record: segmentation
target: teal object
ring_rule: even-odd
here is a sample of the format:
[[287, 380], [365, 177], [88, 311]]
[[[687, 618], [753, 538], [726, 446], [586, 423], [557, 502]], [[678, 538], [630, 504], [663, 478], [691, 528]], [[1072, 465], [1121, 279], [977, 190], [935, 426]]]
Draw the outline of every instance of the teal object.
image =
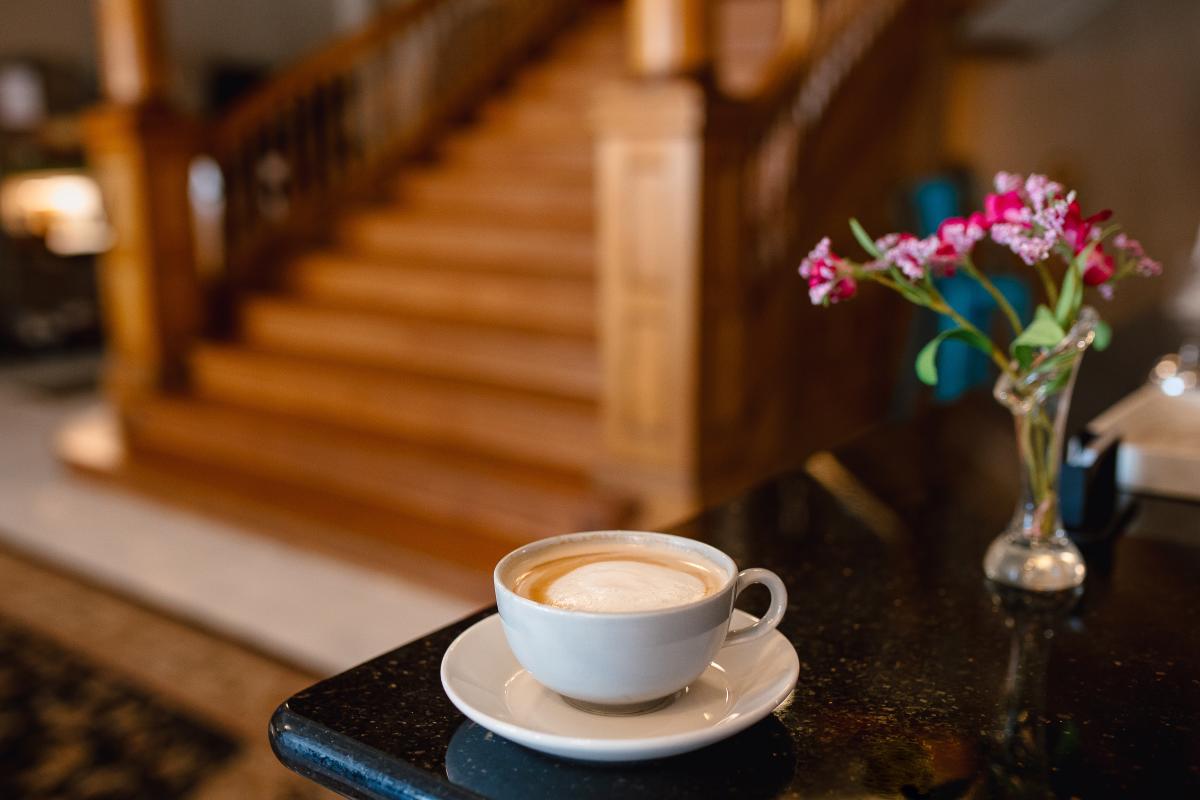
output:
[[912, 194], [917, 220], [918, 236], [922, 238], [935, 233], [941, 222], [949, 217], [958, 216], [963, 205], [959, 186], [948, 177], [938, 177], [918, 183]]
[[[951, 402], [969, 390], [988, 383], [990, 374], [990, 359], [964, 342], [951, 340], [941, 344], [937, 355], [938, 383], [934, 390], [935, 401], [942, 403]], [[934, 234], [942, 221], [949, 217], [962, 216], [963, 192], [960, 182], [949, 176], [937, 176], [916, 184], [911, 194], [919, 236], [924, 237]], [[935, 284], [950, 305], [973, 325], [986, 333], [991, 333], [994, 324], [1008, 325], [992, 297], [975, 280], [963, 275], [936, 279]], [[1026, 282], [1015, 276], [1004, 275], [993, 278], [993, 283], [1017, 313], [1023, 324], [1027, 324], [1032, 316], [1031, 290]], [[937, 333], [957, 327], [953, 320], [943, 315], [937, 315]]]
[[[989, 358], [962, 341], [948, 340], [938, 350], [938, 382], [934, 390], [935, 399], [941, 403], [951, 402], [966, 392], [989, 382]], [[994, 324], [1008, 325], [1008, 321], [1000, 312], [996, 302], [979, 283], [967, 276], [958, 275], [935, 280], [937, 287], [952, 308], [986, 334], [991, 332]], [[1003, 275], [992, 279], [993, 284], [1015, 310], [1024, 326], [1032, 319], [1032, 299], [1028, 284], [1015, 276]], [[958, 325], [948, 316], [938, 315], [938, 333], [954, 328]]]

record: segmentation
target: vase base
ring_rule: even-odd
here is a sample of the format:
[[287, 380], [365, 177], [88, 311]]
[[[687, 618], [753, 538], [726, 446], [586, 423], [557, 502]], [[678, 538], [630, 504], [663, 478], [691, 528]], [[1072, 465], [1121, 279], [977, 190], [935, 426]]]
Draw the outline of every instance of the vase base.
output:
[[990, 544], [984, 560], [984, 569], [988, 578], [1000, 584], [1030, 591], [1043, 592], [1056, 592], [1080, 586], [1086, 575], [1086, 568], [1081, 553], [1071, 540], [1064, 535], [1055, 536], [1050, 541], [1035, 543], [1019, 530], [1011, 530], [1002, 534]]

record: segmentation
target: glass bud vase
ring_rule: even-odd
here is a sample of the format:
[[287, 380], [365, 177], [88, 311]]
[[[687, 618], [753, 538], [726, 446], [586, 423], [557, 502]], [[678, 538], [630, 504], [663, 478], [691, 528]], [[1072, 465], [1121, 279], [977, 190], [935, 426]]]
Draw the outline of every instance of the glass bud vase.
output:
[[1005, 531], [991, 543], [984, 558], [986, 577], [1003, 585], [1039, 592], [1055, 592], [1079, 586], [1085, 578], [1086, 568], [1081, 553], [1063, 529], [1059, 509], [1058, 481], [1062, 457], [1064, 430], [1073, 386], [1081, 358], [1094, 338], [1098, 317], [1092, 308], [1083, 308], [1074, 326], [1056, 347], [1036, 357], [1030, 367], [1011, 376], [1004, 373], [996, 383], [994, 395], [1014, 416], [1020, 474], [1020, 494], [1013, 518]]

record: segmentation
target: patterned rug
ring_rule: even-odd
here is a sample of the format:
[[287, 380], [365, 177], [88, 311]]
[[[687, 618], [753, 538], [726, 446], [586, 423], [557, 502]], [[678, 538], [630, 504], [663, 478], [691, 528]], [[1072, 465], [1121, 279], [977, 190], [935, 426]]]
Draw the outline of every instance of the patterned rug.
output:
[[215, 800], [222, 799], [306, 800], [332, 796], [278, 765], [266, 740], [266, 722], [277, 703], [315, 678], [220, 638], [0, 549], [0, 798], [31, 800]]

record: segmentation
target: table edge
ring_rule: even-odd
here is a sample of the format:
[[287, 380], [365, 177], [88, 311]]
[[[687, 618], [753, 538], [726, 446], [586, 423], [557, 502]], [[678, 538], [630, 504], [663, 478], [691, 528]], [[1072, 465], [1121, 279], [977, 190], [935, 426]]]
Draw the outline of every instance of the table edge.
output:
[[[351, 739], [291, 710], [286, 700], [276, 709], [268, 725], [268, 737], [274, 755], [283, 765], [300, 775], [353, 800], [479, 800], [479, 796], [406, 762]], [[372, 765], [377, 759], [378, 767]]]

